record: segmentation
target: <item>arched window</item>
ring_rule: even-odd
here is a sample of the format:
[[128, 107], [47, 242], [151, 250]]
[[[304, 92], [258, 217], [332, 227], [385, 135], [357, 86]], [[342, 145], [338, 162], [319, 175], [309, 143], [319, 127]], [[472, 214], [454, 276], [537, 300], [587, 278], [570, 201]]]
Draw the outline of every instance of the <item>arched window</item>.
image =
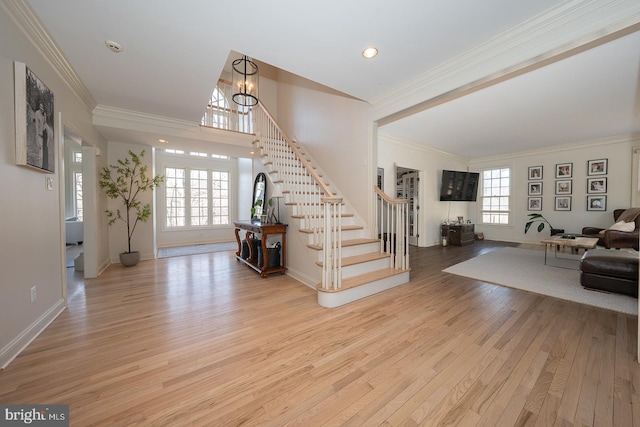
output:
[[229, 103], [222, 90], [221, 91], [217, 85], [213, 92], [205, 113], [202, 119], [202, 125], [225, 129], [229, 129]]

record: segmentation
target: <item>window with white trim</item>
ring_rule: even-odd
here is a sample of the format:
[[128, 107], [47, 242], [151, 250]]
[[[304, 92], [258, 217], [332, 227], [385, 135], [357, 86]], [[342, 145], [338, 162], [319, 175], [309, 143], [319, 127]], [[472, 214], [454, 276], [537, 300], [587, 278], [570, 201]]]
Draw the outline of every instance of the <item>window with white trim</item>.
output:
[[482, 224], [493, 224], [506, 225], [510, 223], [510, 168], [496, 168], [482, 171], [482, 178], [481, 214]]
[[73, 195], [75, 208], [75, 215], [78, 219], [78, 221], [83, 221], [83, 202], [82, 179], [82, 172], [77, 172], [77, 171], [73, 173], [74, 187], [74, 191]]

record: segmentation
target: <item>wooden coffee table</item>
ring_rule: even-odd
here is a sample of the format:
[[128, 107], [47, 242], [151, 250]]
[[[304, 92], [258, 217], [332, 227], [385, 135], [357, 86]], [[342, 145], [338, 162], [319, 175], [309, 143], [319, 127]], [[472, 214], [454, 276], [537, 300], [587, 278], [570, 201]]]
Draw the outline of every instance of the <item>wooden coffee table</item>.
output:
[[[568, 238], [561, 236], [554, 236], [540, 241], [545, 245], [545, 259], [544, 264], [556, 267], [579, 269], [579, 262], [580, 258], [579, 253], [580, 249], [586, 250], [595, 248], [599, 238], [583, 237], [574, 236], [574, 238]], [[554, 264], [549, 263], [547, 254], [552, 247], [554, 255]], [[570, 248], [570, 254], [567, 254], [561, 251], [561, 249]], [[566, 256], [557, 256], [560, 254]]]

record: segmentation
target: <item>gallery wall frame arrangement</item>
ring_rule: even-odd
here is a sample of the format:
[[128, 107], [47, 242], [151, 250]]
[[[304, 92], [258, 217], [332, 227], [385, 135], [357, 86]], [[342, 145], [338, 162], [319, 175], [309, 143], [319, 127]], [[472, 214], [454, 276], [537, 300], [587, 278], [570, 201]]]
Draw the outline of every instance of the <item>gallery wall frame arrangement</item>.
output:
[[55, 173], [56, 145], [56, 140], [54, 122], [54, 94], [23, 62], [14, 61], [14, 76], [15, 92], [14, 97], [15, 109], [16, 159], [16, 164], [33, 168], [46, 173]]

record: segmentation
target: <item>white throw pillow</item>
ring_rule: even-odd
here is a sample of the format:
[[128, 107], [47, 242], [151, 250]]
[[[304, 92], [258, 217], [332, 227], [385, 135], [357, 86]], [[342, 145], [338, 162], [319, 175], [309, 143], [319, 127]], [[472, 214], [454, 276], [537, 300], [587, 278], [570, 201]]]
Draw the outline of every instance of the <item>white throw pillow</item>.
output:
[[626, 222], [620, 221], [608, 228], [611, 230], [630, 232], [635, 230], [635, 222]]

